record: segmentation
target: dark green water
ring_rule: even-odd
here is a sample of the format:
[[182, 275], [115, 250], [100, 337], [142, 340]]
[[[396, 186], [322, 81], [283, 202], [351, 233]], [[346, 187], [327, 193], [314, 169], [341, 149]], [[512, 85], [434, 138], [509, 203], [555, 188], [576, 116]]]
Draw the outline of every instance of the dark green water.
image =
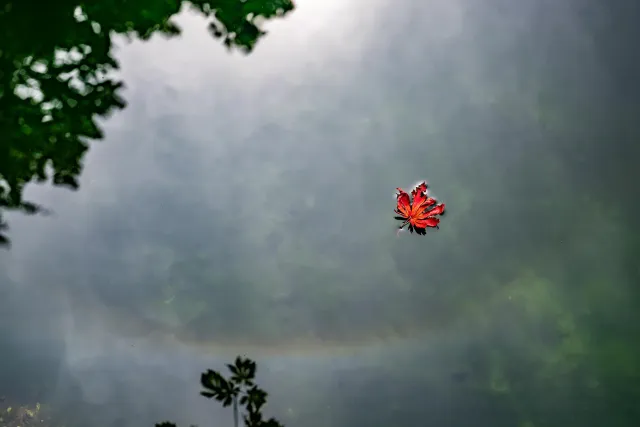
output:
[[[47, 402], [78, 423], [94, 425], [148, 425], [166, 419], [203, 425], [231, 423], [231, 416], [198, 396], [198, 374], [243, 352], [258, 361], [273, 412], [286, 426], [413, 425], [457, 427], [636, 426], [640, 420], [639, 232], [637, 222], [638, 63], [633, 58], [638, 7], [624, 1], [611, 5], [572, 1], [409, 2], [347, 0], [317, 5], [302, 1], [293, 13], [268, 25], [269, 33], [250, 56], [228, 53], [206, 33], [206, 22], [191, 13], [179, 17], [184, 34], [171, 40], [154, 37], [148, 42], [115, 40], [127, 107], [103, 122], [104, 141], [90, 144], [77, 192], [30, 184], [24, 195], [52, 210], [50, 217], [5, 213], [13, 246], [0, 254], [0, 346], [4, 350], [0, 392], [16, 402]], [[440, 229], [423, 236], [394, 233], [395, 187], [409, 188], [422, 179], [447, 207]], [[38, 43], [19, 45], [5, 37], [3, 50], [26, 52]], [[32, 38], [45, 37], [46, 23], [41, 23]], [[67, 108], [61, 121], [80, 112]]]

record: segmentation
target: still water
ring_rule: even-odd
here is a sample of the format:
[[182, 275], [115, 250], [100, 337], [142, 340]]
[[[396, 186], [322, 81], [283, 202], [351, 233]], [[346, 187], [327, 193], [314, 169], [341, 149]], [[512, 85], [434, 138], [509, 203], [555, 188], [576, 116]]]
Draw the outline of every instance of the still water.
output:
[[[639, 130], [629, 119], [633, 98], [617, 78], [634, 64], [610, 53], [611, 43], [625, 49], [622, 36], [615, 40], [606, 9], [579, 1], [474, 1], [306, 0], [290, 15], [267, 25], [269, 32], [250, 56], [229, 53], [210, 37], [203, 19], [186, 10], [178, 17], [184, 34], [171, 40], [155, 36], [149, 42], [116, 40], [127, 107], [104, 122], [105, 139], [91, 145], [77, 192], [32, 185], [26, 195], [51, 209], [51, 216], [9, 216], [13, 248], [0, 254], [1, 394], [17, 404], [47, 403], [73, 422], [93, 426], [142, 426], [169, 419], [184, 425], [231, 425], [231, 414], [199, 396], [199, 374], [243, 354], [258, 361], [259, 382], [270, 392], [269, 411], [287, 426], [413, 425], [447, 427], [636, 426], [640, 415], [635, 403], [640, 396], [637, 266], [631, 261], [638, 252], [637, 205], [629, 201], [632, 142]], [[409, 188], [426, 179], [432, 195], [448, 205], [439, 229], [420, 236], [395, 232], [395, 187]]]

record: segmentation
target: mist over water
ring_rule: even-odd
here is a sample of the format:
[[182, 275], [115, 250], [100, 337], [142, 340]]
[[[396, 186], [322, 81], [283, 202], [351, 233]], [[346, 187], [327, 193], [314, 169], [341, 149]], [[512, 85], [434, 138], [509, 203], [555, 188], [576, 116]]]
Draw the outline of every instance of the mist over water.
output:
[[[269, 33], [250, 56], [229, 53], [212, 40], [202, 19], [185, 10], [179, 18], [183, 36], [170, 40], [157, 36], [146, 42], [119, 40], [117, 52], [129, 107], [104, 122], [105, 140], [91, 144], [78, 192], [31, 185], [26, 195], [52, 210], [51, 216], [8, 215], [14, 247], [0, 254], [0, 394], [19, 400], [50, 402], [88, 426], [142, 426], [165, 420], [202, 426], [232, 423], [231, 414], [199, 396], [199, 374], [242, 353], [258, 361], [258, 380], [270, 394], [268, 409], [288, 426], [423, 424], [437, 426], [561, 426], [582, 408], [581, 425], [603, 426], [612, 410], [622, 417], [616, 426], [632, 426], [638, 412], [624, 402], [637, 392], [618, 385], [640, 371], [623, 343], [637, 332], [638, 270], [633, 261], [638, 252], [637, 201], [630, 199], [635, 175], [637, 99], [621, 89], [620, 75], [639, 68], [632, 60], [614, 57], [607, 45], [626, 49], [627, 35], [611, 35], [605, 7], [577, 1], [424, 1], [301, 1], [291, 16], [268, 25]], [[407, 188], [423, 179], [448, 209], [439, 229], [422, 236], [396, 232], [394, 188]]]

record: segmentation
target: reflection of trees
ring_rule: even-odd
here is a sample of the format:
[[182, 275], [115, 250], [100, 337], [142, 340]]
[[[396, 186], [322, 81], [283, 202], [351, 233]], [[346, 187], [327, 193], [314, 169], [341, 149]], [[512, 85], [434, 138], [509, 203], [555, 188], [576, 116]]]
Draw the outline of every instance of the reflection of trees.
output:
[[[54, 388], [65, 349], [65, 342], [56, 338], [59, 324], [53, 314], [57, 305], [55, 300], [41, 294], [35, 294], [29, 286], [21, 287], [6, 274], [0, 274], [0, 346], [2, 350], [2, 361], [0, 365], [0, 410], [2, 410], [2, 398], [6, 397], [8, 401], [15, 399], [35, 404], [35, 400], [41, 399]], [[37, 310], [39, 316], [32, 316], [33, 310]], [[47, 322], [43, 324], [40, 316], [47, 318]]]
[[[103, 138], [102, 131], [95, 120], [127, 105], [117, 93], [123, 84], [112, 76], [119, 65], [111, 53], [113, 35], [119, 34], [138, 37], [145, 40], [157, 33], [173, 37], [181, 32], [171, 19], [183, 6], [183, 1], [121, 0], [106, 0], [81, 4], [76, 1], [63, 0], [52, 3], [2, 0], [0, 4], [0, 136], [0, 209], [18, 209], [28, 213], [42, 211], [38, 205], [23, 200], [23, 188], [30, 182], [52, 181], [53, 185], [77, 189], [82, 160], [91, 140]], [[211, 34], [229, 47], [249, 53], [264, 33], [257, 22], [261, 19], [282, 16], [294, 8], [291, 0], [227, 1], [195, 0], [188, 3], [190, 7], [208, 18]], [[0, 233], [0, 243], [9, 243], [6, 235]], [[5, 231], [6, 225], [0, 217], [0, 232]]]
[[[423, 138], [424, 145], [389, 159], [410, 168], [418, 162], [434, 181], [453, 169], [446, 181], [433, 189], [448, 198], [449, 211], [440, 235], [422, 246], [403, 240], [393, 254], [399, 273], [407, 282], [420, 283], [416, 278], [422, 275], [424, 288], [437, 288], [424, 311], [449, 313], [449, 322], [464, 325], [461, 333], [474, 341], [450, 400], [463, 418], [459, 424], [450, 418], [442, 425], [463, 425], [473, 418], [477, 424], [533, 426], [546, 425], [636, 425], [640, 415], [637, 407], [640, 369], [638, 339], [638, 287], [638, 269], [631, 267], [638, 255], [637, 221], [626, 223], [623, 217], [637, 217], [637, 200], [630, 195], [632, 165], [637, 159], [637, 130], [624, 123], [637, 111], [637, 91], [626, 90], [627, 105], [618, 105], [616, 96], [597, 97], [608, 90], [600, 86], [589, 87], [589, 76], [576, 79], [576, 67], [562, 55], [578, 45], [564, 37], [566, 29], [544, 27], [534, 44], [528, 34], [521, 43], [514, 43], [509, 60], [486, 60], [486, 76], [476, 77], [471, 69], [453, 68], [449, 72], [461, 76], [459, 84], [443, 84], [430, 89], [429, 96], [439, 100], [429, 102], [395, 93], [418, 82], [447, 81], [423, 76], [428, 72], [420, 61], [404, 66], [389, 60], [389, 73], [403, 74], [390, 92], [379, 91], [390, 106], [387, 116], [393, 121], [409, 123], [408, 137], [399, 132], [398, 139]], [[627, 39], [600, 28], [598, 42], [607, 58], [629, 52], [623, 46], [631, 40], [629, 27], [620, 31]], [[625, 54], [616, 64], [618, 76], [640, 66], [635, 56]], [[590, 208], [602, 188], [607, 188], [608, 217]], [[394, 398], [404, 415], [424, 398], [424, 392], [413, 398]], [[373, 387], [361, 386], [349, 407], [364, 407]], [[526, 84], [518, 85], [498, 72], [521, 66], [517, 74]], [[620, 78], [611, 84], [632, 87], [638, 80]], [[500, 34], [510, 33], [500, 26], [512, 25], [507, 20], [495, 24]], [[482, 39], [492, 35], [488, 25], [480, 25]], [[487, 153], [492, 153], [502, 161], [486, 164]], [[460, 366], [444, 363], [442, 369], [456, 372]], [[357, 77], [364, 86], [371, 74]], [[418, 121], [423, 120], [424, 135], [420, 135]], [[589, 63], [575, 54], [587, 71]], [[393, 385], [401, 381], [394, 376], [387, 381]], [[629, 98], [633, 98], [634, 110], [628, 110]], [[638, 21], [635, 15], [619, 22]], [[462, 156], [452, 146], [465, 148]], [[404, 61], [422, 57], [406, 55]], [[499, 411], [507, 417], [501, 424]], [[434, 104], [437, 110], [425, 111]], [[526, 43], [534, 49], [521, 48]], [[437, 67], [447, 67], [444, 60]]]
[[[255, 384], [256, 363], [250, 359], [244, 359], [238, 356], [233, 364], [226, 364], [232, 375], [227, 378], [217, 371], [208, 370], [201, 375], [201, 384], [204, 389], [200, 394], [205, 397], [216, 400], [226, 407], [233, 406], [234, 427], [238, 427], [241, 415], [242, 424], [247, 427], [283, 427], [281, 423], [274, 418], [265, 419], [262, 412], [267, 400], [268, 393]], [[156, 427], [177, 427], [174, 423], [165, 422], [156, 424]]]

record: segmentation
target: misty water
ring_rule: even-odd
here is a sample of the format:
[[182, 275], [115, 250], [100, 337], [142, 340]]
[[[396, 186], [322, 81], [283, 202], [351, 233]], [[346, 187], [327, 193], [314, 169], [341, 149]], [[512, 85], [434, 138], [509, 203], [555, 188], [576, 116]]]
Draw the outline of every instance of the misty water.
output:
[[[51, 215], [27, 216], [8, 214], [13, 247], [0, 253], [0, 394], [14, 402], [40, 402], [59, 409], [75, 423], [91, 426], [150, 426], [164, 419], [203, 427], [233, 425], [230, 412], [199, 396], [199, 374], [208, 368], [220, 369], [239, 353], [258, 361], [258, 381], [270, 394], [267, 412], [288, 426], [430, 426], [447, 427], [636, 426], [640, 420], [640, 338], [637, 202], [633, 186], [637, 151], [637, 83], [626, 73], [638, 66], [610, 46], [625, 50], [629, 31], [596, 2], [432, 0], [427, 1], [301, 0], [292, 14], [267, 24], [269, 33], [249, 56], [228, 52], [207, 33], [205, 20], [188, 12], [179, 15], [183, 35], [170, 40], [157, 36], [146, 42], [118, 38], [117, 56], [129, 106], [103, 122], [106, 139], [94, 143], [86, 156], [78, 192], [30, 184], [25, 194], [50, 209]], [[447, 209], [439, 230], [428, 230], [427, 236], [396, 232], [395, 187], [409, 188], [423, 180]]]

